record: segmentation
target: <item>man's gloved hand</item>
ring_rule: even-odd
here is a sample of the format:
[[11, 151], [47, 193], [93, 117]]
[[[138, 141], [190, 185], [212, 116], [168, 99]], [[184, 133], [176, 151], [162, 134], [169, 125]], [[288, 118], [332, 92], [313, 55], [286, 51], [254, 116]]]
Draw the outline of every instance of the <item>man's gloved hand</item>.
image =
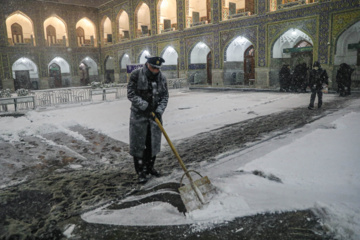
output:
[[162, 121], [162, 117], [160, 113], [156, 112], [155, 111], [156, 118], [157, 118], [161, 121]]
[[160, 113], [156, 112], [151, 112], [150, 114], [151, 118], [155, 121], [155, 117], [161, 122], [162, 122], [162, 118]]

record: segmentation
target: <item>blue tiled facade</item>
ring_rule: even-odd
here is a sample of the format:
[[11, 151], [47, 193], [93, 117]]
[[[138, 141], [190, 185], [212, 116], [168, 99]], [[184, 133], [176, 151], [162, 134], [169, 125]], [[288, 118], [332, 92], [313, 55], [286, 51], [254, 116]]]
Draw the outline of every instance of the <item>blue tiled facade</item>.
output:
[[[251, 15], [222, 21], [223, 5], [222, 0], [211, 0], [212, 14], [211, 23], [190, 28], [186, 28], [185, 12], [187, 0], [177, 0], [177, 18], [178, 30], [161, 34], [157, 34], [157, 10], [158, 0], [113, 0], [97, 9], [85, 7], [42, 2], [35, 5], [31, 1], [19, 0], [9, 4], [2, 4], [0, 14], [1, 19], [0, 30], [0, 78], [3, 86], [10, 86], [13, 77], [11, 67], [14, 62], [21, 57], [26, 57], [32, 60], [38, 66], [40, 79], [46, 79], [48, 75], [48, 63], [56, 56], [60, 56], [70, 64], [72, 78], [78, 78], [78, 69], [79, 61], [86, 56], [91, 56], [99, 66], [99, 80], [103, 80], [104, 70], [104, 61], [111, 55], [115, 60], [114, 64], [117, 82], [125, 82], [124, 72], [118, 67], [122, 57], [126, 52], [130, 57], [132, 62], [136, 63], [144, 50], [148, 51], [153, 55], [161, 55], [166, 46], [173, 46], [178, 54], [178, 66], [167, 66], [163, 67], [163, 72], [179, 71], [178, 76], [188, 78], [196, 70], [206, 70], [207, 64], [190, 64], [190, 54], [194, 46], [199, 42], [203, 42], [211, 49], [211, 69], [214, 73], [211, 86], [224, 85], [224, 63], [227, 59], [226, 51], [232, 40], [239, 36], [244, 37], [252, 43], [255, 49], [255, 59], [256, 83], [257, 87], [269, 88], [273, 87], [270, 83], [271, 74], [270, 68], [274, 67], [272, 56], [273, 45], [282, 34], [291, 28], [296, 28], [307, 34], [313, 40], [313, 60], [318, 60], [331, 72], [334, 66], [334, 58], [336, 42], [339, 36], [347, 29], [360, 20], [360, 5], [358, 0], [319, 0], [314, 3], [300, 5], [275, 11], [269, 11], [270, 0], [252, 0], [254, 11]], [[122, 9], [129, 14], [130, 34], [130, 41], [117, 42], [115, 37], [110, 45], [90, 48], [76, 47], [75, 23], [80, 19], [86, 17], [96, 23], [97, 34], [101, 35], [101, 21], [105, 15], [111, 19], [113, 33], [117, 33], [116, 18]], [[36, 47], [23, 46], [9, 46], [7, 36], [5, 20], [7, 16], [19, 10], [28, 16], [34, 22]], [[42, 24], [47, 17], [55, 13], [66, 21], [69, 33], [69, 46], [56, 48], [46, 47], [43, 39], [44, 31]], [[136, 15], [134, 13], [142, 2], [149, 6], [151, 19], [151, 37], [136, 38], [135, 29]], [[329, 77], [334, 78], [331, 73]], [[42, 88], [46, 88], [45, 84]]]

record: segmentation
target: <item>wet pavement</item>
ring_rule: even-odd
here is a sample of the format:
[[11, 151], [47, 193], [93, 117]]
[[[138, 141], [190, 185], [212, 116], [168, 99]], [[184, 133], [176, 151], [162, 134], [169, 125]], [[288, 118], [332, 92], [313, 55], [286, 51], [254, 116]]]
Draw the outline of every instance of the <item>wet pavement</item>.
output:
[[[66, 228], [72, 224], [76, 226], [70, 239], [158, 239], [162, 238], [173, 239], [334, 239], [331, 232], [321, 222], [311, 210], [277, 213], [267, 213], [241, 218], [200, 230], [189, 225], [173, 226], [156, 226], [141, 227], [104, 225], [87, 223], [80, 218], [80, 214], [113, 201], [109, 208], [114, 209], [126, 208], [138, 204], [155, 201], [165, 201], [177, 207], [180, 212], [184, 212], [184, 207], [178, 194], [156, 194], [151, 198], [145, 198], [140, 202], [131, 202], [126, 205], [117, 205], [115, 200], [119, 200], [129, 195], [144, 195], [146, 190], [139, 188], [131, 157], [128, 153], [128, 145], [93, 130], [80, 126], [72, 126], [69, 131], [83, 136], [84, 140], [80, 140], [72, 134], [58, 133], [39, 136], [27, 136], [15, 143], [0, 141], [0, 158], [6, 159], [6, 172], [2, 179], [2, 184], [20, 182], [0, 189], [0, 239], [68, 239], [62, 234]], [[217, 155], [233, 150], [246, 147], [249, 142], [266, 141], [266, 137], [303, 126], [308, 123], [344, 107], [350, 99], [360, 97], [356, 93], [350, 97], [337, 99], [324, 105], [325, 109], [311, 111], [301, 108], [270, 115], [258, 117], [245, 121], [229, 125], [174, 142], [175, 146], [188, 168], [195, 168], [205, 160], [210, 163], [216, 160]], [[165, 147], [158, 156], [156, 165], [166, 177], [179, 167], [170, 148]], [[171, 189], [176, 193], [179, 183], [175, 180], [148, 191], [157, 191], [163, 189]], [[23, 159], [28, 159], [25, 165]]]

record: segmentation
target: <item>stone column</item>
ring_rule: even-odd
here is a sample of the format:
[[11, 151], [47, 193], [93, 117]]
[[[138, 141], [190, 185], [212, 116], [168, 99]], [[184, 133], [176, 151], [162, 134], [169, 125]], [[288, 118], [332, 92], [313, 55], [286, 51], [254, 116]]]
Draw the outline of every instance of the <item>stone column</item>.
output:
[[255, 68], [255, 86], [258, 88], [268, 88], [269, 86], [269, 68], [267, 67], [259, 67]]
[[224, 73], [223, 69], [213, 69], [212, 72], [212, 87], [222, 87], [224, 86], [223, 71]]

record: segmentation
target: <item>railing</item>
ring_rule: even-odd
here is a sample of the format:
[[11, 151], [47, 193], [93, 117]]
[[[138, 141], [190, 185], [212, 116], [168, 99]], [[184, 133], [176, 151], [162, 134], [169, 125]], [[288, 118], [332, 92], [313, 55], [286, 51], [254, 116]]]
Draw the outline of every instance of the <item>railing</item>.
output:
[[188, 87], [188, 82], [186, 78], [178, 78], [174, 79], [168, 79], [168, 88], [171, 89], [183, 88]]
[[[48, 107], [69, 104], [73, 104], [85, 102], [108, 101], [119, 99], [127, 96], [127, 84], [120, 84], [114, 87], [104, 88], [78, 87], [42, 90], [32, 90], [28, 96], [5, 98], [0, 98], [0, 112], [10, 112], [22, 110], [26, 110], [44, 107]], [[187, 79], [185, 78], [168, 79], [168, 85], [170, 89], [184, 88], [188, 86]]]
[[206, 20], [204, 21], [197, 22], [195, 23], [191, 23], [190, 26], [193, 27], [201, 25], [208, 24], [208, 21]]
[[35, 103], [35, 97], [33, 96], [23, 96], [21, 97], [1, 98], [0, 99], [0, 112], [4, 112], [13, 111], [17, 112], [18, 110], [22, 110], [27, 109], [25, 110], [31, 109], [35, 109], [36, 104]]
[[233, 18], [243, 17], [246, 16], [250, 16], [251, 14], [248, 10], [247, 12], [243, 12], [235, 14], [228, 16], [232, 19]]
[[38, 90], [30, 92], [35, 96], [35, 102], [37, 107], [43, 107], [60, 105], [67, 104], [71, 104], [85, 102], [102, 101], [119, 99], [121, 97], [126, 96], [127, 90], [126, 92], [127, 84], [120, 84], [115, 87], [105, 88], [96, 88], [94, 89], [90, 87], [53, 89], [49, 90]]
[[[293, 7], [301, 5], [303, 5], [307, 4], [307, 1], [305, 0], [298, 0], [296, 1], [290, 2], [282, 4], [279, 4], [278, 7], [279, 11], [281, 9], [289, 8], [287, 7]], [[311, 1], [311, 3], [319, 1], [317, 0], [313, 0], [315, 1]]]

